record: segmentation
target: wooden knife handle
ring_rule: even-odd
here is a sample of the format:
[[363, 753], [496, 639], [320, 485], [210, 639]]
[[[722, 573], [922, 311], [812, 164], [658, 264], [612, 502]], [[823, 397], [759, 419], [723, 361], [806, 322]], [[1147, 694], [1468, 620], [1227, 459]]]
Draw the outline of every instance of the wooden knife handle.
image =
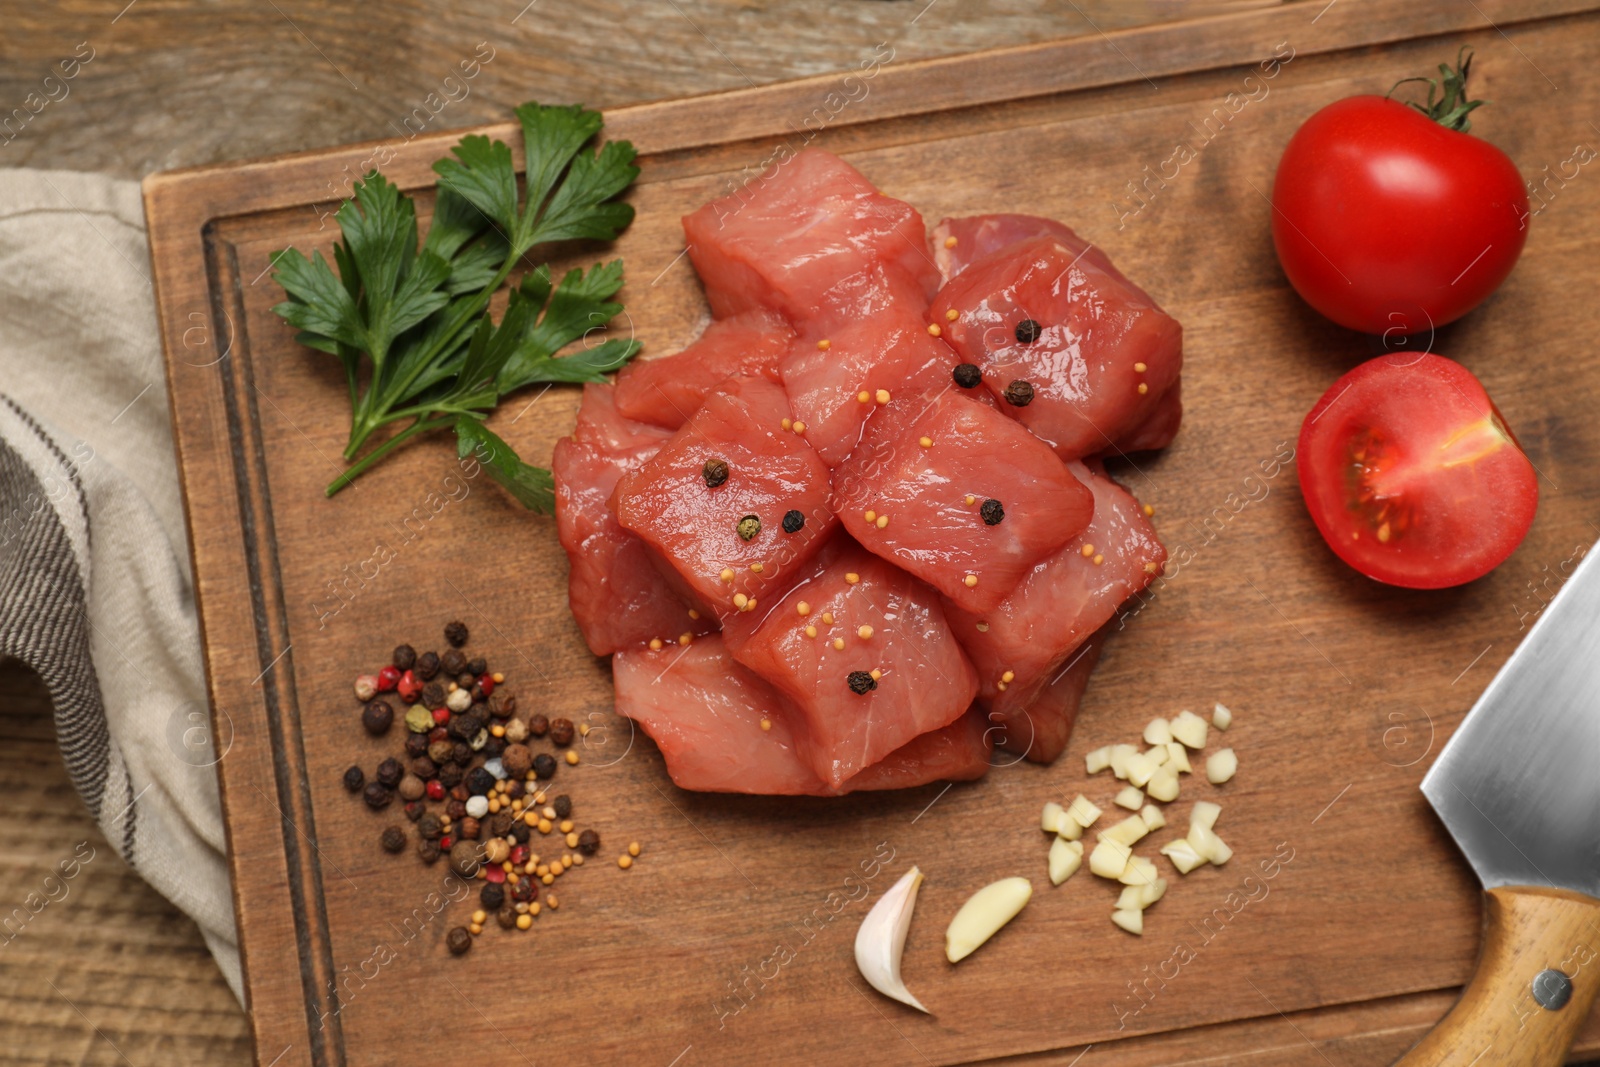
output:
[[1560, 1067], [1578, 1031], [1586, 1021], [1600, 988], [1600, 901], [1581, 894], [1548, 888], [1500, 887], [1486, 892], [1483, 941], [1476, 971], [1451, 1012], [1396, 1064], [1402, 1067]]

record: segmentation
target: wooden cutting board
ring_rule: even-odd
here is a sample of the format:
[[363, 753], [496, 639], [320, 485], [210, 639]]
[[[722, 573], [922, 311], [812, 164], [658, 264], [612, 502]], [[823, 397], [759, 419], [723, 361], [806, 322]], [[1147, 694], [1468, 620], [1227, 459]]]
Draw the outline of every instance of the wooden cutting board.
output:
[[[1591, 173], [1600, 85], [1588, 72], [1600, 37], [1600, 5], [1572, 0], [1414, 4], [1318, 3], [915, 64], [864, 54], [854, 82], [840, 76], [613, 111], [606, 132], [639, 146], [638, 218], [616, 247], [627, 263], [629, 328], [658, 356], [688, 341], [706, 316], [677, 219], [810, 135], [928, 216], [1011, 210], [1060, 217], [1096, 243], [1186, 325], [1185, 423], [1175, 445], [1119, 473], [1149, 503], [1177, 564], [1106, 648], [1068, 753], [1053, 767], [1001, 766], [982, 782], [828, 801], [690, 795], [670, 785], [653, 745], [612, 714], [607, 666], [587, 654], [565, 608], [565, 564], [550, 520], [528, 515], [482, 479], [463, 479], [444, 440], [416, 444], [331, 501], [320, 490], [340, 467], [348, 403], [332, 360], [300, 348], [270, 309], [282, 296], [267, 274], [274, 250], [331, 245], [330, 191], [375, 162], [428, 206], [432, 171], [456, 134], [152, 176], [145, 191], [229, 832], [239, 928], [259, 1063], [276, 1065], [550, 1059], [642, 1063], [956, 1063], [1012, 1056], [1039, 1063], [1381, 1064], [1390, 1061], [1448, 1008], [1478, 946], [1478, 888], [1416, 789], [1431, 758], [1599, 529], [1600, 369], [1589, 356], [1600, 273], [1600, 178]], [[1323, 103], [1431, 70], [1464, 43], [1477, 48], [1474, 132], [1504, 147], [1541, 189], [1523, 262], [1491, 302], [1431, 341], [1479, 374], [1543, 475], [1541, 511], [1525, 545], [1493, 575], [1462, 589], [1420, 594], [1379, 587], [1334, 561], [1305, 515], [1289, 457], [1302, 415], [1335, 377], [1376, 349], [1310, 312], [1287, 287], [1270, 249], [1268, 196], [1281, 146]], [[560, 778], [607, 843], [600, 859], [559, 881], [563, 906], [523, 935], [490, 928], [466, 958], [448, 957], [442, 937], [473, 909], [464, 901], [431, 915], [446, 872], [379, 851], [376, 836], [398, 813], [373, 814], [341, 788], [341, 771], [392, 751], [358, 729], [349, 684], [402, 640], [438, 647], [441, 624], [459, 616], [473, 628], [473, 645], [506, 671], [523, 704], [595, 724], [582, 762]], [[1081, 790], [1107, 803], [1110, 779], [1085, 780], [1083, 751], [1134, 736], [1148, 718], [1221, 700], [1234, 708], [1242, 771], [1220, 793], [1233, 862], [1178, 880], [1136, 940], [1108, 922], [1115, 889], [1084, 875], [1050, 888], [1038, 807]], [[853, 931], [874, 897], [915, 862], [928, 874], [906, 952], [907, 981], [936, 1014], [923, 1017], [867, 991], [852, 964]], [[1035, 900], [995, 941], [957, 968], [943, 962], [942, 930], [960, 899], [992, 878], [1021, 873], [1035, 880]], [[577, 392], [560, 388], [508, 403], [491, 424], [527, 457], [543, 457], [573, 423]], [[630, 838], [646, 844], [633, 871], [608, 862]], [[1191, 780], [1173, 816], [1211, 788]], [[1167, 161], [1186, 142], [1198, 157], [1175, 170]], [[1600, 1050], [1593, 1020], [1578, 1048]]]

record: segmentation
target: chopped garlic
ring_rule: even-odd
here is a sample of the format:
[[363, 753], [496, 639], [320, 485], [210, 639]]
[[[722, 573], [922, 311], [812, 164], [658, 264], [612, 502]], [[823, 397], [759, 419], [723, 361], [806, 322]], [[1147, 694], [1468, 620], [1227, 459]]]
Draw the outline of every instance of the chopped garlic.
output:
[[1238, 766], [1237, 756], [1232, 748], [1225, 748], [1219, 750], [1208, 757], [1206, 764], [1206, 772], [1208, 780], [1213, 784], [1222, 784], [1230, 780], [1236, 773]]
[[1104, 746], [1086, 754], [1086, 771], [1090, 774], [1094, 774], [1111, 767], [1111, 746]]
[[1232, 855], [1232, 850], [1209, 828], [1199, 824], [1192, 823], [1188, 837], [1189, 844], [1194, 852], [1207, 861], [1218, 866], [1225, 864]]
[[1154, 745], [1144, 753], [1145, 757], [1158, 766], [1163, 765], [1170, 761], [1170, 751], [1164, 743], [1163, 745]]
[[1100, 841], [1110, 840], [1130, 847], [1149, 833], [1149, 829], [1139, 815], [1131, 815], [1096, 835]]
[[1142, 936], [1143, 928], [1143, 912], [1136, 910], [1113, 910], [1112, 921], [1120, 928], [1130, 933]]
[[955, 963], [967, 957], [1020, 912], [1031, 897], [1031, 883], [1025, 878], [1009, 877], [987, 885], [975, 893], [963, 904], [949, 924], [946, 935], [946, 953], [948, 961]]
[[1126, 885], [1115, 906], [1117, 910], [1144, 910], [1156, 903], [1163, 897], [1168, 884], [1165, 879], [1157, 878], [1154, 882], [1143, 885]]
[[1117, 778], [1126, 780], [1129, 776], [1127, 769], [1127, 761], [1140, 752], [1136, 746], [1125, 744], [1113, 745], [1111, 750], [1110, 767]]
[[1074, 820], [1070, 814], [1063, 814], [1059, 822], [1057, 833], [1060, 838], [1070, 841], [1078, 840], [1082, 836], [1084, 829], [1079, 823]]
[[1144, 786], [1149, 782], [1159, 765], [1142, 753], [1136, 753], [1127, 758], [1124, 762], [1127, 773], [1127, 780], [1136, 786]]
[[1184, 710], [1170, 722], [1170, 728], [1173, 738], [1182, 743], [1190, 749], [1197, 750], [1205, 747], [1207, 737], [1208, 725], [1204, 720], [1187, 710]]
[[1154, 745], [1163, 745], [1173, 741], [1168, 720], [1163, 717], [1158, 717], [1147, 724], [1142, 735], [1145, 742]]
[[1192, 810], [1190, 818], [1191, 825], [1201, 825], [1208, 829], [1213, 829], [1222, 810], [1219, 804], [1207, 801], [1197, 801]]
[[1146, 792], [1151, 798], [1165, 803], [1175, 800], [1179, 794], [1179, 783], [1176, 771], [1168, 764], [1157, 769], [1146, 785]]
[[1093, 804], [1082, 794], [1078, 794], [1066, 809], [1067, 815], [1075, 821], [1081, 828], [1088, 828], [1101, 816], [1101, 810]]
[[1126, 885], [1146, 885], [1153, 884], [1158, 878], [1158, 870], [1153, 861], [1143, 857], [1131, 855], [1127, 865], [1117, 880]]
[[1146, 805], [1140, 810], [1139, 815], [1149, 830], [1154, 831], [1162, 828], [1167, 824], [1164, 815], [1160, 808], [1153, 805]]
[[1123, 874], [1131, 857], [1131, 847], [1112, 840], [1101, 839], [1090, 855], [1090, 872], [1102, 878], [1117, 879]]
[[1232, 712], [1219, 702], [1214, 705], [1212, 720], [1212, 725], [1219, 730], [1225, 731], [1230, 727], [1232, 720]]
[[1178, 838], [1164, 845], [1160, 850], [1161, 854], [1167, 856], [1179, 873], [1186, 874], [1205, 863], [1204, 859], [1197, 853], [1187, 838]]
[[1052, 801], [1044, 804], [1041, 819], [1041, 828], [1045, 833], [1058, 833], [1061, 824], [1066, 817], [1065, 809], [1059, 804]]
[[1058, 836], [1051, 846], [1048, 856], [1048, 870], [1050, 879], [1053, 885], [1059, 885], [1079, 869], [1083, 855], [1083, 843], [1079, 841], [1070, 841]]
[[1185, 748], [1180, 742], [1174, 741], [1168, 745], [1169, 757], [1168, 765], [1180, 773], [1192, 773], [1192, 768]]
[[1133, 786], [1125, 786], [1114, 799], [1115, 804], [1130, 810], [1137, 811], [1143, 806], [1144, 795], [1141, 790]]

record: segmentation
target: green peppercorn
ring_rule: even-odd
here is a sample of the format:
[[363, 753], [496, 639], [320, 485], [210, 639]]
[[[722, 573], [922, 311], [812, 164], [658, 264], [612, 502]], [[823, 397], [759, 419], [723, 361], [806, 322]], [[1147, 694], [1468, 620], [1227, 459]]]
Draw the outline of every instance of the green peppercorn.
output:
[[447, 948], [452, 955], [460, 956], [471, 950], [474, 940], [470, 932], [463, 926], [458, 926], [449, 930], [446, 937]]
[[419, 705], [414, 705], [407, 709], [404, 721], [407, 728], [413, 734], [426, 734], [434, 727], [435, 723], [432, 716], [427, 708]]
[[748, 542], [758, 535], [761, 529], [761, 521], [757, 515], [746, 515], [738, 521], [736, 528], [738, 534], [741, 539]]
[[715, 488], [721, 486], [727, 481], [730, 471], [729, 465], [725, 460], [718, 458], [712, 458], [705, 461], [702, 470], [702, 475], [707, 488]]
[[991, 526], [999, 524], [1005, 517], [1004, 509], [1000, 501], [994, 498], [984, 499], [980, 509], [980, 516], [985, 524]]
[[877, 688], [878, 682], [873, 677], [870, 672], [857, 670], [849, 673], [847, 677], [847, 683], [852, 692], [863, 695]]

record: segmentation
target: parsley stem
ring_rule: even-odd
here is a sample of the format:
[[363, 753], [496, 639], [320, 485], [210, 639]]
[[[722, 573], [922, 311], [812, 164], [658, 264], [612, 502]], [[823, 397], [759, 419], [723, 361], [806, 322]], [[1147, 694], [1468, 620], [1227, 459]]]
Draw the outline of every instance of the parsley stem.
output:
[[[454, 416], [440, 416], [432, 418], [421, 418], [368, 453], [333, 480], [325, 489], [325, 496], [332, 497], [371, 467], [410, 438], [450, 424]], [[363, 438], [377, 427], [373, 426], [363, 434]]]

